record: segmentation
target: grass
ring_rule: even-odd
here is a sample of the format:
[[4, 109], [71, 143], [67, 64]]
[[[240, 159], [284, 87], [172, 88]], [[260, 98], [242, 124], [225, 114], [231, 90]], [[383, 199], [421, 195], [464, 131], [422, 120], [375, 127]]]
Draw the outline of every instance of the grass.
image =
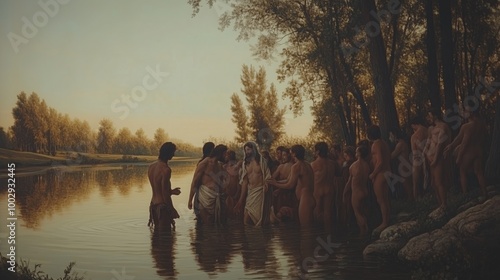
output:
[[54, 279], [56, 278], [51, 277], [41, 270], [41, 264], [37, 264], [31, 269], [29, 262], [21, 260], [15, 268], [15, 272], [12, 272], [7, 269], [11, 266], [7, 263], [8, 259], [0, 255], [1, 259], [0, 270], [0, 279], [11, 280], [85, 280], [85, 277], [80, 275], [72, 270], [75, 265], [75, 262], [71, 262], [64, 270], [64, 276]]

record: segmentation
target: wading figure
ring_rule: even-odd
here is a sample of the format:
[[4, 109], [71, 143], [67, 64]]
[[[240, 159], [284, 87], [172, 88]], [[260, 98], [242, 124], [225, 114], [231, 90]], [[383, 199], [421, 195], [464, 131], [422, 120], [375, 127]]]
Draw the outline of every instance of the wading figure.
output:
[[199, 216], [202, 223], [213, 223], [220, 224], [225, 221], [224, 195], [224, 181], [226, 174], [222, 166], [227, 148], [225, 145], [217, 145], [212, 151], [208, 157], [199, 162], [196, 168], [191, 186], [191, 190], [188, 202], [188, 208], [193, 209], [193, 197], [196, 189], [198, 189], [197, 194], [197, 201], [199, 209]]
[[158, 160], [151, 164], [148, 169], [148, 176], [152, 189], [152, 197], [149, 208], [150, 216], [148, 226], [154, 226], [155, 230], [166, 230], [170, 231], [172, 226], [175, 228], [175, 223], [174, 219], [179, 218], [179, 214], [173, 206], [171, 195], [178, 195], [181, 193], [179, 188], [171, 189], [171, 184], [170, 180], [171, 176], [171, 169], [168, 164], [168, 161], [172, 159], [175, 153], [176, 147], [172, 142], [166, 142], [160, 148]]
[[296, 208], [298, 211], [299, 222], [301, 226], [308, 226], [312, 225], [314, 218], [313, 214], [315, 205], [315, 201], [313, 196], [314, 178], [314, 173], [311, 165], [304, 160], [305, 150], [303, 146], [299, 145], [294, 145], [291, 149], [291, 153], [294, 164], [293, 164], [289, 178], [284, 182], [277, 182], [273, 179], [268, 180], [269, 183], [277, 187], [287, 189], [291, 189], [295, 188], [295, 192], [298, 202]]
[[358, 226], [360, 230], [360, 235], [364, 235], [367, 233], [368, 229], [366, 214], [367, 205], [366, 204], [366, 199], [369, 195], [368, 184], [368, 179], [370, 172], [370, 168], [369, 164], [366, 160], [368, 156], [369, 152], [368, 148], [365, 146], [359, 146], [356, 150], [356, 156], [357, 160], [349, 167], [349, 178], [344, 190], [343, 197], [345, 203], [349, 198], [349, 194], [351, 194], [351, 201]]
[[257, 143], [252, 142], [247, 142], [244, 146], [244, 151], [245, 157], [240, 170], [240, 177], [241, 193], [240, 198], [235, 207], [236, 214], [241, 212], [244, 205], [244, 225], [250, 225], [261, 226], [277, 221], [272, 208], [272, 191], [268, 186], [266, 180], [272, 177], [267, 162], [258, 151]]
[[335, 186], [336, 181], [334, 176], [340, 172], [337, 166], [336, 162], [328, 158], [328, 145], [324, 142], [319, 142], [314, 146], [316, 159], [310, 164], [314, 172], [314, 196], [316, 204], [314, 212], [315, 220], [323, 224], [326, 229], [331, 229]]

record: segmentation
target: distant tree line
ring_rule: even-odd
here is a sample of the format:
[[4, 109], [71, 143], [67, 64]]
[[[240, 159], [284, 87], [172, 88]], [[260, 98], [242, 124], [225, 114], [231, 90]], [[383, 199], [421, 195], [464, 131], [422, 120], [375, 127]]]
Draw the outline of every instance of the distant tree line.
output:
[[[17, 102], [12, 111], [14, 123], [7, 132], [0, 126], [0, 148], [9, 148], [17, 150], [55, 155], [57, 151], [70, 151], [86, 153], [98, 153], [132, 155], [157, 155], [160, 145], [169, 140], [173, 142], [163, 128], [158, 128], [155, 132], [153, 139], [148, 139], [142, 127], [133, 133], [126, 127], [117, 130], [109, 119], [102, 119], [99, 123], [98, 131], [93, 131], [87, 121], [82, 121], [76, 118], [72, 119], [66, 114], [61, 114], [55, 109], [48, 106], [35, 92], [28, 96], [24, 91], [17, 96]], [[196, 156], [200, 153], [199, 148], [175, 139], [179, 151], [175, 155], [182, 156]]]

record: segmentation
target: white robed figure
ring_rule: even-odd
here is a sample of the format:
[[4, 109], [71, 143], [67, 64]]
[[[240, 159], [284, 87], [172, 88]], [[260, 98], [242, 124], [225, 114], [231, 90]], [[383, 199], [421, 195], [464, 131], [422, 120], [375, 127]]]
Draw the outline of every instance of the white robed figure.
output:
[[277, 221], [272, 208], [272, 190], [265, 181], [271, 177], [271, 173], [269, 169], [267, 161], [262, 157], [258, 150], [258, 145], [254, 142], [247, 142], [244, 146], [244, 154], [245, 156], [240, 169], [240, 178], [239, 182], [242, 188], [240, 199], [235, 208], [240, 209], [244, 205], [244, 220], [245, 224], [252, 224], [256, 226], [261, 226]]

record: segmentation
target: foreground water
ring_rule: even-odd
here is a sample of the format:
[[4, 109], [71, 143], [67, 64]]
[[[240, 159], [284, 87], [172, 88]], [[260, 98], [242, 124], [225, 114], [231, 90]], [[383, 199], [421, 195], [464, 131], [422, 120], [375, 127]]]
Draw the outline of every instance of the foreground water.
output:
[[[115, 166], [68, 169], [54, 169], [40, 174], [16, 176], [16, 212], [17, 216], [16, 241], [16, 259], [29, 260], [31, 266], [41, 263], [43, 271], [55, 278], [62, 276], [64, 268], [72, 261], [76, 262], [75, 271], [89, 279], [131, 280], [138, 279], [340, 279], [408, 279], [410, 274], [398, 266], [383, 264], [375, 260], [364, 260], [362, 256], [364, 242], [351, 236], [335, 236], [318, 229], [301, 230], [294, 225], [282, 225], [262, 229], [233, 224], [221, 228], [197, 226], [192, 213], [187, 208], [187, 200], [195, 162], [172, 162], [173, 175], [171, 179], [173, 187], [181, 187], [182, 194], [174, 197], [174, 205], [182, 217], [176, 221], [176, 230], [169, 236], [155, 236], [147, 226], [149, 202], [151, 198], [151, 191], [147, 178], [147, 166]], [[0, 186], [0, 199], [1, 203], [0, 220], [7, 224], [7, 191], [7, 179], [3, 175]], [[0, 252], [5, 256], [8, 252], [7, 238], [8, 234], [5, 224], [0, 232]]]

